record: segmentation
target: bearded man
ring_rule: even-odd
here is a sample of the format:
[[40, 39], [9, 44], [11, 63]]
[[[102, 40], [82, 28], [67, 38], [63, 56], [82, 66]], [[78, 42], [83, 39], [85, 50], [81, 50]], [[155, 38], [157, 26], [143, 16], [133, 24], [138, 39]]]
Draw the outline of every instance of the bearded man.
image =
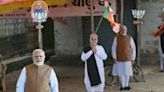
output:
[[114, 39], [112, 47], [112, 56], [115, 62], [115, 75], [118, 75], [121, 82], [121, 86], [120, 90], [129, 90], [131, 89], [129, 85], [129, 80], [130, 76], [134, 75], [133, 74], [132, 68], [132, 64], [133, 64], [136, 57], [136, 49], [135, 44], [133, 38], [129, 35], [127, 33], [127, 27], [124, 25], [120, 24], [120, 26], [119, 31]]
[[16, 87], [16, 92], [59, 92], [58, 83], [57, 77], [52, 67], [49, 66], [44, 64], [45, 58], [45, 52], [41, 49], [35, 49], [32, 54], [33, 63], [28, 65], [23, 68], [18, 79]]

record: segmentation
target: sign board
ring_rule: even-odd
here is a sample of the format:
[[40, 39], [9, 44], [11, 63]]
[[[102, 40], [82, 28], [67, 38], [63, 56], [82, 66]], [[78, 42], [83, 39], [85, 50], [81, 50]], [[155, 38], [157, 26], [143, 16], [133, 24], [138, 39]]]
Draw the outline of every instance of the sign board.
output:
[[[90, 6], [91, 4], [90, 0], [72, 0], [66, 5], [62, 6], [58, 6], [54, 5], [55, 6], [49, 6], [49, 11], [48, 16], [53, 18], [54, 17], [62, 17], [69, 16], [67, 17], [72, 16], [90, 16], [91, 14]], [[13, 13], [6, 14], [2, 14], [0, 15], [0, 19], [3, 18], [31, 18], [30, 11], [28, 10], [29, 11], [21, 9], [19, 10], [11, 12]], [[92, 0], [94, 1], [93, 4], [93, 12], [94, 16], [101, 16], [104, 9], [104, 0]], [[115, 12], [116, 10], [116, 0], [108, 0], [112, 5], [112, 8]]]

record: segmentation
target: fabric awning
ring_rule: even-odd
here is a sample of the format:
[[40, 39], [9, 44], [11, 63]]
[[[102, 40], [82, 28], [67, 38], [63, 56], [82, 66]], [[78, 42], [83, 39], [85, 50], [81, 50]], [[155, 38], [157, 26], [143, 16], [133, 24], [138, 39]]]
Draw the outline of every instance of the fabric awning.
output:
[[[18, 9], [29, 9], [30, 8], [32, 4], [35, 0], [0, 0], [0, 14], [4, 14], [12, 12]], [[49, 5], [63, 5], [67, 4], [69, 0], [42, 0], [44, 1]]]

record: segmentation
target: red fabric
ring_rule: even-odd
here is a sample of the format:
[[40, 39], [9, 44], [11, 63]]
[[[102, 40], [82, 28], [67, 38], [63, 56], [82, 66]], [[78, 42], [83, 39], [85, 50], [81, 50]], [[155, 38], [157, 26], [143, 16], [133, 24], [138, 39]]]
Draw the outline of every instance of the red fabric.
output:
[[164, 23], [160, 25], [158, 31], [153, 33], [154, 38], [155, 37], [159, 36], [164, 33]]
[[108, 21], [109, 21], [112, 28], [115, 33], [118, 33], [119, 31], [119, 25], [120, 27], [119, 23], [116, 22], [114, 18], [114, 12], [112, 11], [110, 11], [108, 17]]
[[108, 21], [110, 21], [112, 28], [114, 26], [116, 22], [115, 23], [114, 16], [114, 12], [110, 12], [108, 17]]

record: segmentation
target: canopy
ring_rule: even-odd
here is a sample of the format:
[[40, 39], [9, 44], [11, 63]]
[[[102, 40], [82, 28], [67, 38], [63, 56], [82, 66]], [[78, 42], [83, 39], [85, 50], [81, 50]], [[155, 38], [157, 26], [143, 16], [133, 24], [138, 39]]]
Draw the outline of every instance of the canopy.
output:
[[[30, 8], [32, 4], [35, 0], [0, 0], [0, 14], [5, 14], [13, 11], [19, 9], [29, 9]], [[67, 4], [69, 0], [42, 0], [44, 1], [49, 5], [63, 5]]]

